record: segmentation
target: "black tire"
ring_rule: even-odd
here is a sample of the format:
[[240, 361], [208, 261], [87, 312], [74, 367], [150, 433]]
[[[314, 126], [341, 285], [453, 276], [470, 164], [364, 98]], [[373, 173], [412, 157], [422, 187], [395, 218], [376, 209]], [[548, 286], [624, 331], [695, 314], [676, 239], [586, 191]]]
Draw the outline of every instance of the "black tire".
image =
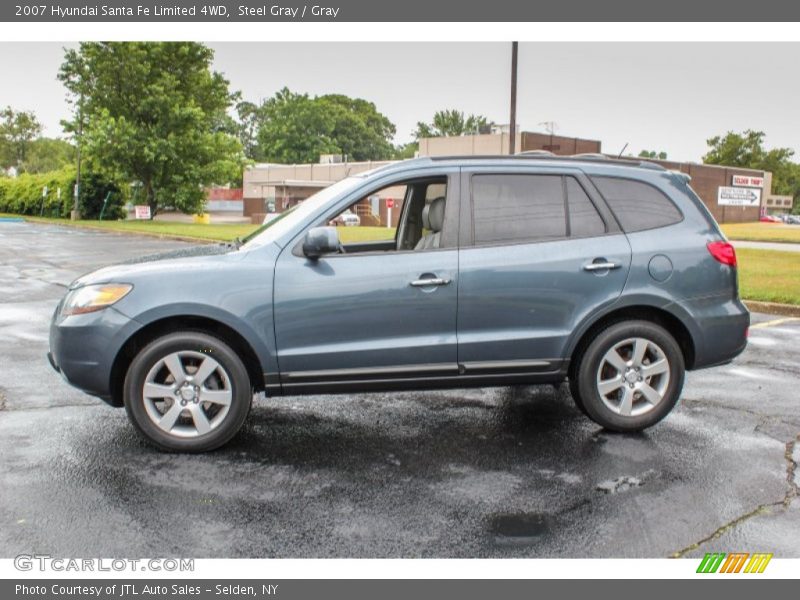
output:
[[[222, 340], [204, 333], [192, 331], [183, 331], [168, 334], [151, 342], [135, 356], [128, 369], [124, 384], [124, 404], [129, 418], [140, 434], [149, 442], [161, 450], [175, 452], [196, 453], [214, 450], [230, 441], [239, 431], [247, 417], [252, 403], [253, 391], [247, 371], [240, 357]], [[189, 430], [195, 423], [191, 409], [201, 410], [214, 427], [201, 433], [199, 425], [192, 437], [183, 437], [160, 428], [151, 415], [158, 405], [169, 406], [184, 399], [176, 393], [176, 397], [156, 403], [145, 397], [144, 386], [149, 374], [156, 371], [165, 382], [161, 385], [175, 387], [175, 379], [171, 377], [171, 370], [161, 361], [176, 354], [180, 355], [181, 366], [186, 374], [187, 386], [192, 387], [188, 382], [191, 378], [191, 368], [197, 369], [206, 357], [213, 357], [217, 367], [209, 377], [195, 386], [197, 400], [188, 400], [186, 409], [174, 407], [179, 411], [178, 426]], [[202, 401], [201, 389], [206, 392], [220, 392], [230, 397], [228, 405], [224, 406]], [[204, 382], [209, 382], [215, 389], [207, 389]], [[198, 365], [192, 367], [192, 360]]]
[[570, 372], [568, 383], [571, 396], [575, 405], [583, 415], [591, 418], [584, 405], [582, 398], [581, 399], [578, 383], [578, 378], [577, 369], [573, 372]]
[[[637, 432], [652, 426], [662, 420], [673, 408], [679, 399], [685, 376], [685, 365], [682, 351], [673, 336], [662, 327], [649, 321], [634, 320], [614, 323], [600, 332], [588, 345], [574, 368], [575, 377], [570, 379], [570, 387], [577, 406], [591, 419], [608, 430], [619, 432]], [[626, 350], [626, 341], [640, 339], [648, 341], [645, 368], [652, 363], [657, 351], [660, 358], [666, 358], [667, 364], [664, 373], [624, 384], [618, 390], [611, 392], [604, 398], [599, 391], [600, 381], [605, 385], [606, 379], [601, 377], [601, 361], [604, 370], [610, 367], [605, 358], [612, 349], [619, 347], [618, 355]], [[662, 387], [661, 400], [654, 404], [648, 403], [637, 387], [629, 387], [634, 398], [632, 414], [626, 415], [615, 411], [610, 404], [615, 406], [616, 397], [621, 398], [627, 392], [626, 386], [652, 384], [651, 388]], [[623, 372], [617, 371], [620, 381], [625, 381]]]

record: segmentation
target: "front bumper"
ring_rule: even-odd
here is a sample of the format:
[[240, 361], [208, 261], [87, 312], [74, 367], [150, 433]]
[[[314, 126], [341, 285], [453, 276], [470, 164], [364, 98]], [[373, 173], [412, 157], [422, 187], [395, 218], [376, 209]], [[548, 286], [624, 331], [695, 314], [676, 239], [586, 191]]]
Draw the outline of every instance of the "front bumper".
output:
[[112, 403], [111, 373], [115, 358], [127, 339], [140, 327], [138, 323], [111, 307], [92, 313], [63, 317], [59, 316], [60, 306], [53, 317], [50, 328], [50, 350], [47, 355], [49, 363], [66, 381], [78, 389]]

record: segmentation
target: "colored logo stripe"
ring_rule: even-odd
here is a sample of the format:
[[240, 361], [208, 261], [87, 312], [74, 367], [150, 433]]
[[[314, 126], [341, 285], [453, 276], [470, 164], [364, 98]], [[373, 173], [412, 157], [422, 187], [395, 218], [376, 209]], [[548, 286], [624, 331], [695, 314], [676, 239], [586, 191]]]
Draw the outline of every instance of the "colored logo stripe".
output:
[[750, 555], [749, 553], [706, 553], [697, 569], [696, 573], [725, 573], [727, 574], [745, 572], [743, 573], [763, 573], [773, 556], [773, 553], [758, 553]]
[[767, 566], [773, 556], [772, 552], [768, 554], [763, 553], [761, 554], [754, 554], [744, 570], [745, 573], [763, 573]]

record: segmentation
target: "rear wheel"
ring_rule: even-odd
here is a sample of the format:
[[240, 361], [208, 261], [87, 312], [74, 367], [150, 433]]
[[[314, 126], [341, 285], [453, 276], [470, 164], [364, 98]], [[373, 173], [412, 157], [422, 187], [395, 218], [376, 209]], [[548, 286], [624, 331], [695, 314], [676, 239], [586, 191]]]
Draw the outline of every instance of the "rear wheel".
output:
[[639, 431], [653, 425], [663, 419], [677, 403], [682, 389], [685, 371], [683, 355], [675, 339], [662, 327], [647, 321], [624, 321], [612, 325], [601, 332], [588, 346], [580, 359], [570, 384], [577, 405], [593, 420], [607, 429], [623, 432]]
[[239, 431], [249, 412], [253, 394], [247, 372], [241, 360], [229, 346], [217, 338], [203, 333], [187, 331], [169, 334], [150, 343], [132, 361], [125, 380], [124, 401], [128, 416], [141, 434], [151, 443], [164, 450], [186, 452], [200, 452], [212, 450], [225, 444]]

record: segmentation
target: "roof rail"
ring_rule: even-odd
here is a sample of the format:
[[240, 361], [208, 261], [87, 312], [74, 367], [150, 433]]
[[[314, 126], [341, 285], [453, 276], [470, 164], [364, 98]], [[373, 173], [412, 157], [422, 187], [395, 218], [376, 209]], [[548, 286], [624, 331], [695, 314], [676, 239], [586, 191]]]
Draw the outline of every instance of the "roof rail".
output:
[[522, 151], [515, 153], [515, 156], [536, 157], [557, 157], [553, 152], [545, 150], [529, 150], [527, 151]]
[[580, 153], [578, 154], [571, 155], [572, 158], [579, 159], [605, 160], [610, 160], [611, 158], [607, 155], [600, 153]]
[[512, 155], [446, 155], [422, 157], [434, 161], [459, 160], [499, 160], [503, 159], [520, 160], [547, 160], [571, 162], [595, 162], [611, 164], [620, 164], [654, 170], [666, 171], [666, 168], [658, 164], [634, 158], [622, 158], [596, 153], [588, 153], [572, 155], [556, 155], [548, 151], [538, 150], [520, 152]]

